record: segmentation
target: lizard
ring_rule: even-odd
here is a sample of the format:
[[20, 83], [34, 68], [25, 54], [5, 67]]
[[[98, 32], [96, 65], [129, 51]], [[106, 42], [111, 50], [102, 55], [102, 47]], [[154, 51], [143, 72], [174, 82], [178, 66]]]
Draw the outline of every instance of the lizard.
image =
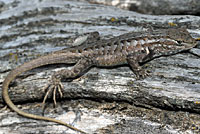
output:
[[140, 63], [144, 63], [157, 57], [165, 55], [170, 55], [178, 53], [182, 51], [189, 50], [197, 45], [197, 40], [191, 37], [187, 29], [183, 28], [171, 28], [167, 29], [162, 29], [154, 30], [150, 32], [132, 32], [117, 36], [110, 39], [106, 39], [97, 41], [84, 44], [66, 49], [54, 52], [30, 61], [19, 66], [10, 72], [5, 79], [3, 83], [2, 90], [2, 95], [5, 102], [12, 110], [16, 112], [20, 115], [29, 118], [48, 121], [55, 122], [68, 127], [78, 132], [85, 133], [85, 132], [66, 123], [56, 119], [27, 113], [17, 108], [11, 100], [8, 93], [9, 85], [16, 77], [22, 73], [38, 67], [50, 64], [60, 64], [58, 63], [75, 64], [71, 69], [66, 69], [60, 70], [54, 73], [51, 77], [50, 83], [45, 87], [46, 93], [43, 102], [44, 104], [46, 99], [50, 92], [54, 93], [53, 94], [53, 100], [56, 105], [56, 98], [55, 98], [57, 91], [62, 98], [62, 94], [63, 86], [61, 80], [65, 78], [70, 79], [76, 78], [81, 75], [90, 68], [95, 66], [98, 67], [104, 66], [105, 67], [115, 67], [113, 66], [128, 64], [137, 78], [143, 78], [148, 75], [147, 71], [143, 69], [140, 65]]

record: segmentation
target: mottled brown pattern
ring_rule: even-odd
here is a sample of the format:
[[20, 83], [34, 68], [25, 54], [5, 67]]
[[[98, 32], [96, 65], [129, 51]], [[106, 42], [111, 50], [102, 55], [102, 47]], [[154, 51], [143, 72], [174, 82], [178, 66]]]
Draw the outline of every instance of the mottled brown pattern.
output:
[[62, 98], [62, 91], [61, 91], [63, 87], [60, 81], [63, 78], [74, 78], [80, 75], [93, 66], [112, 66], [125, 64], [129, 64], [131, 68], [137, 77], [145, 77], [146, 73], [139, 65], [139, 63], [149, 60], [155, 57], [163, 55], [167, 55], [185, 50], [192, 48], [197, 44], [195, 40], [190, 35], [186, 29], [161, 29], [155, 31], [147, 32], [142, 34], [132, 33], [128, 33], [111, 39], [105, 40], [100, 40], [97, 42], [91, 42], [88, 44], [70, 48], [67, 50], [62, 50], [39, 58], [26, 63], [22, 65], [11, 71], [5, 79], [3, 83], [3, 97], [8, 106], [22, 116], [34, 119], [49, 121], [55, 122], [66, 126], [76, 131], [84, 133], [84, 132], [67, 124], [64, 122], [51, 118], [30, 114], [23, 111], [17, 108], [10, 99], [8, 92], [8, 88], [11, 81], [15, 79], [15, 77], [24, 72], [41, 66], [49, 64], [68, 63], [72, 63], [76, 64], [70, 69], [61, 70], [55, 73], [52, 77], [51, 84], [46, 87], [47, 91], [43, 103], [45, 103], [46, 98], [52, 89], [54, 102], [56, 105], [56, 92], [57, 90]]

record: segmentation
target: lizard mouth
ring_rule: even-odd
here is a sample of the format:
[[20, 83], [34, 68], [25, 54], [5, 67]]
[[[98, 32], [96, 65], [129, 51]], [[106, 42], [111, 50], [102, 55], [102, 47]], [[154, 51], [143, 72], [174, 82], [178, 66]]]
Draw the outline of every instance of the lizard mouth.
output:
[[196, 46], [197, 44], [196, 40], [195, 42], [189, 43], [182, 42], [181, 45], [185, 47], [185, 49], [190, 49]]
[[176, 42], [180, 45], [177, 46], [179, 46], [185, 49], [185, 50], [190, 49], [196, 46], [200, 40], [200, 36], [199, 38], [193, 38], [191, 42], [178, 42], [178, 41]]

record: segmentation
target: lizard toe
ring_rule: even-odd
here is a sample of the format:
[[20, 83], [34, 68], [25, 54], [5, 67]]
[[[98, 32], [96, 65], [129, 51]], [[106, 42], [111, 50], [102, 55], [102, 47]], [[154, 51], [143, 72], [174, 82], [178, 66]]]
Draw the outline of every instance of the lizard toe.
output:
[[149, 77], [149, 73], [145, 70], [141, 70], [136, 72], [135, 71], [136, 79], [140, 80], [138, 79], [143, 79], [147, 77], [148, 75]]
[[43, 111], [44, 109], [45, 103], [47, 99], [50, 94], [53, 95], [53, 98], [54, 103], [55, 107], [57, 103], [56, 101], [56, 97], [57, 91], [62, 99], [63, 95], [63, 91], [62, 91], [64, 87], [59, 79], [52, 78], [50, 82], [50, 84], [46, 84], [48, 85], [43, 88], [44, 92], [46, 92], [44, 97], [43, 100], [42, 105], [43, 103]]

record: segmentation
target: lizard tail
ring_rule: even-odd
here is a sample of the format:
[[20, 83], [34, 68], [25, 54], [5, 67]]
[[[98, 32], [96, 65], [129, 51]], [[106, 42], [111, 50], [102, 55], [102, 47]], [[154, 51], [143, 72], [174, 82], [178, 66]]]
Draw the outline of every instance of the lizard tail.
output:
[[[58, 59], [62, 57], [63, 57], [62, 53], [59, 57], [59, 58], [56, 59], [54, 58], [59, 56], [51, 55], [44, 56], [40, 58], [33, 60], [22, 65], [10, 72], [6, 78], [5, 79], [3, 83], [2, 90], [3, 88], [2, 95], [4, 100], [9, 107], [20, 115], [30, 118], [39, 120], [43, 120], [53, 122], [55, 122], [62, 125], [66, 126], [71, 129], [85, 134], [86, 133], [62, 121], [47, 117], [36, 115], [28, 113], [25, 112], [19, 109], [14, 105], [9, 96], [8, 91], [9, 85], [11, 81], [15, 79], [18, 75], [24, 72], [32, 69], [38, 67], [49, 64], [62, 63], [60, 59], [60, 62]], [[65, 54], [64, 56], [66, 56]], [[63, 62], [64, 64], [64, 61]]]

